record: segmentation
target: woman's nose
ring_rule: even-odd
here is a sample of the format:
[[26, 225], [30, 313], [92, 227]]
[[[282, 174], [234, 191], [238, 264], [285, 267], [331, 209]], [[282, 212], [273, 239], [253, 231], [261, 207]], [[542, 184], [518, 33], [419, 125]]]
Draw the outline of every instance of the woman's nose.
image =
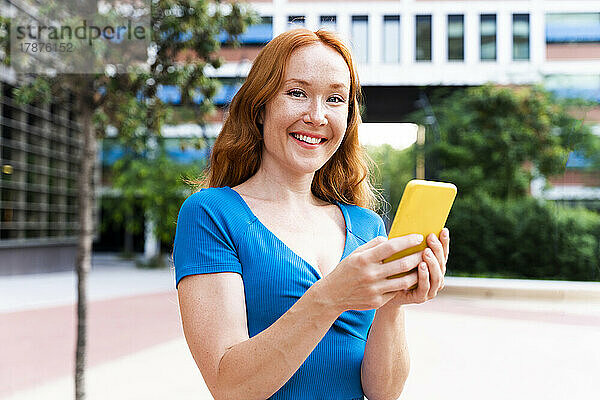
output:
[[325, 114], [325, 110], [324, 106], [320, 100], [316, 100], [311, 102], [307, 111], [304, 116], [304, 122], [310, 124], [319, 126], [327, 124], [327, 119]]

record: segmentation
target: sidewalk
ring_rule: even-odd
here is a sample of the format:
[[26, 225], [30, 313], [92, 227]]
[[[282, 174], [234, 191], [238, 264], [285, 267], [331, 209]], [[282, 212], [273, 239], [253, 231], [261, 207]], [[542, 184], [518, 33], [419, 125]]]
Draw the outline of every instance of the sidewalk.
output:
[[[596, 383], [600, 364], [600, 297], [595, 297], [600, 284], [483, 280], [448, 278], [446, 288], [436, 299], [423, 305], [406, 306], [407, 335], [412, 358], [411, 373], [401, 400], [467, 399], [585, 399], [600, 393], [600, 384]], [[89, 282], [90, 295], [87, 388], [88, 399], [211, 399], [186, 345], [180, 325], [173, 273], [169, 270], [138, 270], [131, 264], [110, 256], [95, 256]], [[75, 273], [55, 273], [51, 274], [0, 278], [0, 399], [21, 400], [36, 399], [70, 399], [74, 398], [72, 377], [75, 334]]]
[[[181, 329], [173, 273], [169, 270], [137, 270], [132, 263], [110, 255], [93, 257], [93, 267], [89, 277], [87, 388], [88, 399], [153, 399], [180, 398], [211, 399], [187, 347]], [[76, 275], [73, 271], [47, 274], [16, 276], [0, 278], [0, 376], [0, 399], [62, 400], [74, 398], [73, 378], [76, 319]]]

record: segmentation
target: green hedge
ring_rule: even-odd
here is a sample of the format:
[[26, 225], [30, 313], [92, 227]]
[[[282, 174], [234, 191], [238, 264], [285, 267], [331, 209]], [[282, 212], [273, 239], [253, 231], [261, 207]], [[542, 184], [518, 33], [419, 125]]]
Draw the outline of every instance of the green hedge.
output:
[[581, 208], [571, 208], [529, 198], [507, 201], [503, 201], [484, 196], [457, 198], [447, 223], [451, 233], [451, 254], [448, 266], [448, 275], [573, 280], [589, 281], [600, 280], [600, 214]]

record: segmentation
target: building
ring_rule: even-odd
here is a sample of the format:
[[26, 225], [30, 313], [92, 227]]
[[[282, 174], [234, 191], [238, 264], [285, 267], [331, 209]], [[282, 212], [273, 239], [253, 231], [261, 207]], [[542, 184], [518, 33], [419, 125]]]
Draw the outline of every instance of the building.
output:
[[[226, 49], [221, 53], [229, 62], [214, 74], [229, 79], [246, 74], [253, 59], [263, 43], [287, 29], [300, 26], [315, 30], [319, 28], [336, 30], [351, 43], [362, 84], [368, 99], [375, 96], [406, 92], [409, 88], [427, 86], [456, 86], [479, 85], [492, 82], [504, 85], [543, 84], [552, 90], [567, 96], [579, 95], [600, 100], [600, 6], [597, 1], [566, 2], [535, 0], [527, 1], [517, 0], [509, 2], [468, 0], [458, 1], [428, 1], [424, 0], [339, 2], [335, 1], [274, 0], [250, 2], [263, 17], [263, 24], [253, 27], [242, 38], [244, 45], [241, 49]], [[378, 110], [375, 115], [384, 114]]]
[[69, 102], [55, 103], [48, 105], [20, 105], [13, 99], [13, 91], [17, 83], [6, 69], [0, 69], [0, 275], [73, 269], [77, 246], [78, 221], [77, 192], [77, 181], [81, 148], [80, 130]]

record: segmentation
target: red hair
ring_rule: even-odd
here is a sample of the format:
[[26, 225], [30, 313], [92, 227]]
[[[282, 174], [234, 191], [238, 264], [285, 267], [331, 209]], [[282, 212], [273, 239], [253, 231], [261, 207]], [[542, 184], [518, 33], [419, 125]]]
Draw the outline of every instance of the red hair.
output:
[[215, 142], [206, 176], [203, 180], [190, 182], [202, 187], [236, 186], [244, 182], [256, 173], [260, 166], [263, 147], [262, 125], [259, 121], [266, 103], [273, 97], [280, 87], [285, 75], [287, 62], [293, 51], [300, 47], [315, 44], [322, 44], [330, 47], [339, 53], [344, 59], [350, 72], [350, 85], [348, 119], [345, 135], [340, 146], [331, 158], [316, 172], [310, 189], [316, 197], [329, 202], [337, 201], [372, 208], [377, 207], [377, 198], [369, 178], [371, 161], [358, 141], [358, 127], [361, 122], [359, 106], [361, 101], [361, 93], [359, 81], [352, 60], [350, 50], [334, 33], [321, 30], [315, 32], [305, 29], [294, 29], [278, 35], [263, 48], [255, 60], [246, 80], [231, 102], [230, 108], [222, 129]]

